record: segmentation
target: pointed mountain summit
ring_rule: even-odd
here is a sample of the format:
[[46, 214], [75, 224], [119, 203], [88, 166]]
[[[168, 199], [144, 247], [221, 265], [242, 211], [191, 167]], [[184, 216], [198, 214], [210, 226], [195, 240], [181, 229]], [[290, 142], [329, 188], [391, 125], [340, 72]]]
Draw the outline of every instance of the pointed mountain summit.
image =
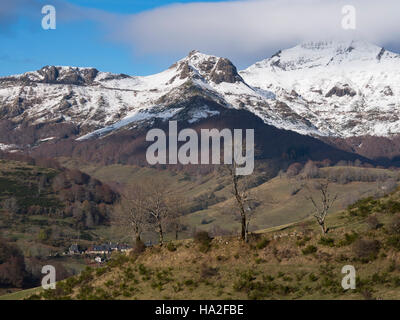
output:
[[180, 73], [179, 75], [181, 79], [189, 78], [190, 77], [194, 79], [202, 79], [206, 81], [210, 81], [216, 84], [224, 82], [228, 83], [243, 82], [243, 80], [238, 73], [236, 68], [231, 61], [226, 58], [216, 57], [216, 56], [204, 54], [196, 50], [192, 50], [189, 55], [172, 66], [176, 68]]

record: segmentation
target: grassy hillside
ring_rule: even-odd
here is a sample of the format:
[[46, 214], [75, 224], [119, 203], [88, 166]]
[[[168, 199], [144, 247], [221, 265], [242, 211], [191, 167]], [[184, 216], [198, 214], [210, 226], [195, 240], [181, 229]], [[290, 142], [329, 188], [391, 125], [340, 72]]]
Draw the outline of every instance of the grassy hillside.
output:
[[[343, 210], [330, 215], [327, 221], [330, 231], [327, 235], [322, 236], [319, 228], [313, 219], [307, 219], [295, 224], [264, 230], [254, 234], [248, 244], [241, 242], [235, 237], [216, 237], [212, 240], [198, 236], [194, 239], [171, 242], [161, 248], [157, 246], [134, 252], [129, 255], [116, 255], [107, 265], [94, 269], [88, 268], [78, 276], [70, 278], [59, 283], [56, 290], [33, 295], [30, 299], [231, 299], [400, 299], [400, 190], [380, 199], [366, 198]], [[354, 265], [357, 277], [355, 290], [343, 290], [341, 286], [343, 276], [341, 272], [343, 265]]]
[[[229, 177], [225, 176], [219, 172], [213, 172], [205, 174], [192, 174], [179, 171], [160, 170], [122, 165], [98, 166], [69, 159], [63, 159], [62, 164], [72, 168], [77, 168], [107, 183], [121, 185], [138, 184], [154, 177], [160, 177], [167, 182], [173, 192], [182, 196], [188, 203], [189, 210], [182, 221], [192, 229], [205, 230], [210, 232], [227, 234], [238, 231], [239, 225], [237, 217], [233, 212], [232, 205], [233, 201]], [[250, 224], [250, 231], [258, 230], [300, 221], [310, 216], [312, 205], [305, 197], [308, 193], [306, 187], [319, 179], [302, 179], [300, 175], [290, 178], [283, 174], [268, 180], [263, 171], [254, 173], [252, 193], [259, 203]], [[399, 172], [385, 169], [346, 167], [334, 167], [319, 168], [320, 176], [338, 177], [337, 181], [332, 183], [330, 187], [333, 193], [338, 193], [338, 200], [334, 203], [333, 211], [344, 209], [349, 204], [363, 197], [383, 195], [382, 189], [383, 181], [391, 178], [397, 181]], [[368, 178], [356, 178], [361, 181], [351, 181], [344, 183], [339, 179], [345, 171], [349, 176], [354, 171]], [[192, 236], [191, 232], [181, 235], [187, 237]], [[316, 195], [315, 190], [311, 189], [312, 194]]]
[[20, 300], [28, 298], [34, 294], [36, 294], [40, 293], [43, 289], [40, 287], [37, 287], [33, 288], [25, 290], [21, 290], [11, 293], [0, 296], [0, 300]]

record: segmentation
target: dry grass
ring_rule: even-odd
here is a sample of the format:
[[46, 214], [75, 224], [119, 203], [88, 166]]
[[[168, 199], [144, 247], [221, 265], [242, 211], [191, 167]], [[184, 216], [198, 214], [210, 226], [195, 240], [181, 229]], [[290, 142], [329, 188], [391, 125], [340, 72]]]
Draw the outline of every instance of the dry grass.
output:
[[[358, 260], [354, 254], [352, 244], [339, 244], [353, 228], [359, 233], [360, 237], [376, 239], [384, 243], [387, 235], [383, 229], [369, 231], [364, 218], [352, 217], [346, 212], [338, 212], [330, 217], [329, 223], [333, 228], [331, 233], [324, 237], [333, 238], [333, 246], [329, 246], [330, 241], [321, 242], [322, 237], [316, 224], [311, 221], [252, 236], [248, 244], [243, 243], [236, 237], [217, 237], [213, 239], [210, 250], [206, 253], [201, 252], [197, 243], [192, 240], [185, 240], [174, 242], [177, 250], [172, 252], [165, 247], [151, 247], [138, 257], [131, 257], [125, 262], [114, 266], [102, 275], [94, 277], [89, 283], [93, 293], [86, 296], [79, 295], [83, 285], [76, 286], [70, 298], [104, 298], [104, 291], [108, 294], [107, 298], [114, 299], [292, 299], [362, 299], [370, 297], [377, 299], [400, 299], [400, 254], [392, 248], [385, 246], [381, 249], [377, 258], [369, 263]], [[341, 268], [347, 264], [355, 265], [358, 277], [357, 290], [344, 291], [341, 287]], [[317, 247], [317, 253], [304, 254], [303, 249], [311, 245]], [[380, 221], [386, 221], [386, 214], [378, 214]], [[259, 245], [263, 239], [268, 239], [267, 244]], [[342, 220], [349, 220], [350, 229]]]

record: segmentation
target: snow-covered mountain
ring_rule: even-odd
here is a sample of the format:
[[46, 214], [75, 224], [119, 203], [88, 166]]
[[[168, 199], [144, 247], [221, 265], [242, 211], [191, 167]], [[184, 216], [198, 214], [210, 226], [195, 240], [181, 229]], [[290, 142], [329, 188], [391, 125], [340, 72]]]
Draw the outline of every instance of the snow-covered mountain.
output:
[[257, 63], [239, 73], [249, 85], [274, 92], [277, 100], [287, 104], [290, 109], [316, 126], [320, 134], [339, 137], [347, 137], [367, 135], [380, 136], [388, 136], [400, 133], [400, 55], [388, 51], [383, 48], [361, 41], [352, 41], [348, 42], [312, 42], [302, 44], [290, 49], [278, 52], [270, 58]]
[[[276, 127], [316, 136], [346, 137], [367, 135], [386, 136], [400, 133], [400, 56], [368, 43], [352, 41], [348, 42], [319, 42], [305, 43], [290, 49], [281, 51], [270, 58], [257, 63], [238, 73], [236, 67], [227, 59], [204, 54], [194, 51], [165, 71], [151, 76], [140, 77], [102, 72], [92, 68], [82, 68], [46, 66], [40, 70], [19, 75], [0, 78], [0, 141], [5, 149], [7, 145], [32, 146], [52, 140], [71, 138], [80, 140], [107, 135], [120, 129], [139, 126], [143, 123], [150, 124], [157, 119], [179, 119], [192, 123], [219, 114], [218, 110], [210, 105], [216, 104], [224, 108], [245, 109], [260, 117], [265, 123]], [[203, 97], [198, 104], [188, 105], [190, 97]], [[27, 130], [28, 135], [10, 134], [13, 130], [20, 133]]]

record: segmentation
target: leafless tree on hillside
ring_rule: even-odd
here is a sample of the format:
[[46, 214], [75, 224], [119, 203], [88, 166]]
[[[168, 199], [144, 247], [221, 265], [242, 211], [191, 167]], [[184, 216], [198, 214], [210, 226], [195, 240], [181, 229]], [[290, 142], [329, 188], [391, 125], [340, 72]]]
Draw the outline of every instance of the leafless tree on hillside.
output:
[[185, 201], [180, 197], [171, 195], [168, 199], [167, 204], [169, 212], [166, 219], [167, 221], [167, 226], [169, 230], [173, 232], [175, 236], [175, 240], [179, 240], [178, 239], [179, 232], [183, 231], [184, 227], [182, 220], [185, 210]]
[[171, 216], [171, 209], [169, 206], [168, 199], [171, 195], [165, 183], [160, 180], [150, 180], [144, 184], [145, 194], [145, 204], [144, 209], [151, 224], [159, 235], [159, 242], [162, 247], [164, 240], [165, 227], [169, 220]]
[[241, 228], [241, 239], [246, 242], [248, 241], [248, 237], [250, 221], [254, 213], [255, 206], [257, 202], [256, 197], [250, 193], [249, 180], [249, 176], [240, 176], [236, 174], [237, 164], [233, 160], [233, 164], [226, 167], [229, 174], [232, 186], [232, 192], [234, 199], [234, 211], [236, 211], [240, 214]]
[[181, 207], [182, 201], [168, 190], [167, 186], [163, 181], [156, 179], [151, 179], [136, 185], [127, 187], [122, 193], [122, 200], [114, 215], [114, 220], [117, 225], [127, 228], [133, 233], [136, 241], [140, 240], [142, 232], [146, 230], [153, 230], [159, 234], [159, 244], [163, 246], [165, 233], [168, 226], [173, 226], [176, 235], [180, 230], [180, 218], [182, 211]]
[[129, 186], [123, 191], [121, 193], [122, 196], [120, 202], [116, 207], [114, 211], [113, 220], [113, 224], [126, 230], [128, 234], [132, 234], [132, 236], [136, 242], [141, 240], [141, 235], [143, 231], [149, 227], [149, 221], [146, 215], [145, 205], [146, 197], [144, 189], [141, 187], [136, 185], [134, 186]]
[[314, 182], [314, 188], [320, 195], [320, 201], [316, 201], [316, 196], [313, 196], [312, 190], [308, 186], [309, 193], [306, 197], [307, 200], [311, 201], [313, 208], [313, 215], [316, 219], [322, 230], [323, 234], [325, 234], [330, 230], [326, 226], [325, 221], [329, 210], [333, 204], [336, 200], [338, 195], [336, 194], [331, 194], [328, 189], [329, 187], [329, 179], [321, 182]]
[[302, 171], [302, 176], [307, 179], [310, 179], [315, 178], [318, 176], [319, 170], [318, 168], [312, 160], [309, 160], [305, 165]]

